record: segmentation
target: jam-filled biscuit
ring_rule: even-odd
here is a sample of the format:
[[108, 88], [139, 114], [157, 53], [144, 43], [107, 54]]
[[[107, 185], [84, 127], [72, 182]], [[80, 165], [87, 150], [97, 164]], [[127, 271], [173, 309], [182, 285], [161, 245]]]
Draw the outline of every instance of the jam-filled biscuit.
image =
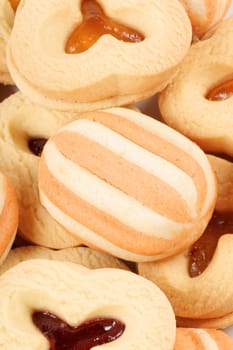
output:
[[0, 173], [0, 264], [5, 259], [14, 241], [18, 225], [18, 205], [16, 195], [13, 187], [6, 176]]
[[195, 36], [201, 38], [205, 33], [211, 29], [223, 19], [229, 8], [233, 0], [179, 0], [184, 6], [188, 14], [192, 24], [194, 38]]
[[132, 1], [126, 0], [111, 1], [103, 0], [48, 0], [25, 0], [17, 11], [8, 52], [8, 65], [13, 78], [22, 92], [32, 100], [47, 107], [62, 110], [75, 110], [79, 112], [124, 105], [138, 101], [152, 95], [163, 88], [175, 73], [177, 66], [188, 51], [191, 40], [191, 25], [185, 10], [178, 0], [152, 1], [136, 0]]
[[14, 20], [14, 11], [9, 0], [1, 0], [0, 3], [0, 82], [6, 84], [13, 84], [13, 81], [9, 73], [9, 72], [6, 61], [6, 48], [11, 32]]
[[228, 335], [223, 332], [219, 330], [211, 329], [205, 329], [181, 328], [177, 328], [176, 337], [176, 341], [175, 345], [174, 350], [227, 350], [233, 350], [233, 341]]
[[232, 257], [233, 246], [233, 163], [213, 156], [208, 157], [216, 173], [218, 182], [218, 198], [214, 213], [207, 228], [203, 234], [190, 248], [179, 255], [165, 261], [154, 263], [142, 263], [138, 265], [139, 274], [153, 281], [165, 292], [172, 304], [176, 315], [178, 325], [188, 327], [200, 327], [223, 328], [232, 324], [233, 320], [233, 287], [231, 282], [233, 278], [233, 255]]
[[0, 311], [1, 315], [0, 322], [0, 344], [7, 344], [6, 350], [21, 349], [27, 350], [68, 349], [81, 349], [102, 348], [101, 344], [105, 344], [106, 349], [139, 349], [144, 348], [148, 350], [173, 350], [176, 332], [174, 313], [165, 295], [151, 282], [129, 271], [107, 268], [91, 270], [78, 264], [56, 261], [35, 259], [22, 262], [0, 276]]
[[188, 54], [180, 66], [179, 72], [169, 86], [160, 94], [159, 101], [159, 105], [160, 111], [165, 122], [172, 127], [196, 142], [206, 151], [212, 153], [225, 153], [233, 156], [232, 120], [233, 116], [233, 83], [232, 79], [233, 71], [233, 62], [232, 58], [233, 52], [233, 16], [220, 24], [214, 33], [209, 39], [199, 42], [192, 46]]
[[43, 150], [39, 170], [39, 188], [41, 202], [55, 219], [69, 231], [91, 246], [97, 247], [126, 260], [143, 261], [159, 259], [176, 253], [184, 249], [199, 237], [205, 228], [212, 214], [216, 197], [216, 188], [215, 177], [205, 154], [191, 141], [162, 123], [141, 113], [123, 108], [114, 108], [103, 111], [90, 112], [78, 116], [76, 120], [57, 131], [49, 140]]
[[66, 120], [71, 120], [74, 115], [62, 113], [57, 113], [38, 107], [22, 97], [21, 93], [17, 93], [4, 100], [0, 105], [0, 153], [1, 155], [0, 168], [9, 178], [15, 189], [19, 204], [19, 226], [20, 234], [27, 240], [39, 245], [54, 248], [64, 248], [79, 245], [81, 240], [74, 238], [50, 216], [47, 212], [41, 205], [39, 199], [37, 185], [37, 171], [40, 153], [47, 138], [66, 122]]
[[107, 267], [124, 269], [129, 270], [126, 264], [120, 260], [110, 255], [91, 249], [87, 247], [77, 247], [69, 248], [58, 250], [53, 250], [48, 248], [36, 246], [25, 246], [17, 248], [11, 250], [8, 255], [4, 262], [0, 267], [0, 274], [2, 274], [9, 269], [21, 262], [26, 260], [35, 259], [47, 259], [52, 260], [65, 261], [80, 264], [87, 267], [91, 269], [98, 268], [107, 268]]

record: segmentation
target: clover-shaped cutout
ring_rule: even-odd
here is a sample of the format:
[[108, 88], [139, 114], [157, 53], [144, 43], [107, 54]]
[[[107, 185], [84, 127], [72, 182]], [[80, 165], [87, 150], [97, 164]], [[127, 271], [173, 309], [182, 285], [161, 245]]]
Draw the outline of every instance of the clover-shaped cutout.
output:
[[77, 326], [71, 326], [57, 316], [48, 312], [40, 311], [33, 312], [32, 318], [33, 322], [36, 326], [44, 335], [48, 340], [50, 344], [49, 350], [62, 350], [69, 349], [88, 350], [93, 347], [111, 342], [120, 337], [124, 331], [125, 325], [118, 320], [109, 318], [102, 318], [92, 319]]
[[93, 0], [83, 0], [81, 4], [81, 11], [83, 16], [83, 20], [81, 24], [73, 31], [68, 40], [66, 44], [66, 49], [65, 49], [67, 53], [78, 53], [82, 52], [86, 50], [94, 44], [102, 35], [106, 34], [110, 34], [119, 40], [122, 40], [126, 42], [138, 42], [144, 40], [144, 37], [139, 32], [112, 19], [106, 16], [102, 8], [97, 1]]
[[122, 0], [116, 1], [96, 0], [54, 0], [49, 2], [45, 0], [30, 0], [23, 3], [17, 11], [8, 49], [8, 64], [11, 75], [21, 91], [33, 101], [55, 109], [81, 112], [133, 103], [150, 96], [167, 84], [176, 70], [177, 66], [186, 54], [191, 42], [191, 24], [183, 7], [178, 1], [168, 0], [157, 5], [157, 1], [153, 0], [148, 3], [142, 0], [128, 1]]

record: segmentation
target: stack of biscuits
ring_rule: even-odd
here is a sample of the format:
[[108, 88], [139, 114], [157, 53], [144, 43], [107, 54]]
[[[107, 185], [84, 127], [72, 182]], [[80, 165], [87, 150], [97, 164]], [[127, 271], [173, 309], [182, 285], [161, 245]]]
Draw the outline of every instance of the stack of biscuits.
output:
[[[123, 350], [181, 350], [233, 350], [233, 340], [223, 329], [233, 324], [233, 288], [231, 283], [233, 258], [233, 140], [232, 136], [233, 74], [233, 17], [224, 18], [231, 5], [231, 0], [168, 0], [164, 1], [154, 0], [0, 0], [0, 281], [0, 350], [89, 350], [95, 347]], [[154, 104], [151, 115], [144, 114], [139, 108], [148, 97]], [[155, 109], [159, 109], [157, 117], [152, 117]]]

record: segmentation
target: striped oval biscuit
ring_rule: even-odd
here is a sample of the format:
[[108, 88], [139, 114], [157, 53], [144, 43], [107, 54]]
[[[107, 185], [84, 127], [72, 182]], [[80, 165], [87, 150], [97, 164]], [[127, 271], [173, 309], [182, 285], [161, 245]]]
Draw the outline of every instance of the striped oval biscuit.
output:
[[193, 31], [193, 35], [198, 37], [202, 37], [206, 32], [212, 28], [223, 19], [229, 8], [233, 0], [179, 0], [184, 6], [189, 16], [190, 20], [192, 24]]
[[177, 328], [176, 339], [174, 350], [180, 350], [184, 349], [193, 350], [233, 350], [233, 340], [226, 334], [223, 331], [212, 329]]
[[14, 190], [12, 186], [8, 180], [7, 177], [0, 173], [0, 265], [6, 257], [13, 243], [16, 233], [18, 225], [18, 205], [16, 195]]
[[87, 245], [97, 247], [121, 258], [136, 261], [147, 261], [163, 258], [181, 251], [199, 237], [205, 228], [211, 216], [216, 197], [216, 186], [214, 174], [204, 153], [193, 143], [167, 126], [143, 114], [122, 108], [113, 108], [108, 110], [92, 112], [81, 115], [77, 120], [60, 129], [47, 143], [42, 154], [39, 169], [39, 188], [41, 201], [53, 217], [72, 233], [79, 236]]

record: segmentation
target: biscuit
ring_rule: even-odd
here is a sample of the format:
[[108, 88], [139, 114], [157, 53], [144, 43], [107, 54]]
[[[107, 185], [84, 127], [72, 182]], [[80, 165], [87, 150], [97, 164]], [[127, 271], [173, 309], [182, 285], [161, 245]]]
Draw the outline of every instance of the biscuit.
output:
[[18, 225], [18, 205], [14, 189], [6, 176], [0, 173], [0, 264], [5, 259], [14, 241]]
[[[7, 350], [19, 349], [30, 350], [39, 349], [43, 350], [48, 349], [52, 342], [57, 349], [71, 348], [88, 349], [112, 341], [110, 349], [122, 349], [173, 350], [175, 339], [176, 330], [174, 314], [170, 304], [164, 294], [151, 282], [129, 271], [108, 268], [91, 270], [78, 264], [56, 261], [35, 259], [22, 262], [0, 276], [0, 326], [1, 330], [0, 337], [0, 344], [7, 344]], [[81, 344], [75, 346], [75, 340], [74, 331]], [[103, 340], [102, 327], [107, 335]], [[96, 342], [91, 338], [97, 334]], [[81, 345], [85, 341], [86, 347]], [[99, 339], [103, 341], [99, 345]], [[92, 332], [87, 332], [91, 328]]]
[[[81, 112], [134, 103], [152, 95], [164, 87], [175, 73], [178, 65], [187, 53], [190, 45], [192, 32], [190, 22], [182, 5], [176, 0], [157, 1], [129, 0], [108, 1], [104, 0], [40, 0], [26, 1], [18, 8], [8, 48], [7, 63], [12, 76], [22, 93], [33, 101], [48, 108]], [[93, 44], [89, 47], [81, 45], [87, 43]]]
[[4, 100], [0, 105], [0, 149], [1, 157], [0, 168], [9, 178], [15, 189], [19, 204], [19, 229], [20, 233], [26, 240], [42, 246], [54, 248], [63, 248], [80, 245], [80, 240], [69, 235], [67, 231], [54, 220], [40, 204], [37, 186], [37, 171], [39, 159], [33, 152], [39, 152], [45, 140], [68, 120], [72, 119], [73, 114], [57, 113], [46, 110], [33, 104], [26, 99], [22, 97], [21, 93], [17, 93]]
[[184, 349], [193, 350], [231, 350], [233, 347], [233, 341], [228, 335], [223, 332], [219, 330], [209, 329], [203, 329], [181, 328], [177, 328], [176, 339], [174, 350], [180, 350]]
[[126, 260], [139, 261], [153, 260], [166, 257], [184, 249], [199, 237], [204, 230], [212, 214], [216, 198], [216, 188], [215, 177], [205, 154], [195, 144], [165, 125], [143, 114], [124, 108], [113, 108], [103, 111], [99, 111], [82, 114], [73, 123], [69, 123], [54, 134], [45, 145], [40, 162], [38, 179], [41, 202], [55, 219], [71, 233], [78, 236], [89, 246], [93, 246]]
[[[198, 144], [208, 153], [225, 153], [231, 156], [233, 155], [232, 119], [233, 101], [230, 97], [233, 93], [232, 86], [228, 86], [227, 82], [232, 78], [233, 70], [233, 63], [232, 59], [233, 49], [233, 34], [232, 30], [233, 24], [233, 16], [220, 24], [210, 38], [206, 40], [198, 42], [190, 48], [190, 51], [180, 66], [179, 72], [168, 87], [159, 95], [159, 106], [160, 112], [164, 121], [173, 128], [179, 131]], [[215, 90], [221, 98], [225, 100], [212, 100], [211, 97]], [[216, 89], [220, 87], [223, 89]]]
[[[233, 286], [230, 282], [233, 277], [233, 273], [232, 269], [233, 261], [232, 253], [233, 247], [233, 200], [232, 202], [233, 180], [232, 176], [233, 168], [233, 163], [213, 156], [208, 157], [217, 175], [218, 187], [218, 198], [214, 214], [206, 230], [199, 240], [192, 245], [189, 249], [174, 257], [160, 262], [144, 263], [138, 264], [138, 268], [139, 274], [151, 280], [165, 292], [169, 299], [174, 309], [177, 319], [177, 325], [187, 327], [223, 328], [232, 324], [233, 320]], [[226, 199], [226, 193], [229, 193]]]
[[9, 40], [9, 39], [13, 25], [14, 19], [14, 12], [9, 1], [7, 0], [1, 0], [0, 3], [0, 82], [6, 84], [14, 84], [9, 72], [6, 61], [6, 47]]
[[47, 259], [52, 260], [65, 261], [83, 265], [90, 269], [99, 268], [105, 268], [109, 267], [114, 268], [119, 268], [129, 270], [126, 264], [120, 260], [113, 257], [109, 255], [86, 247], [82, 247], [68, 248], [60, 250], [54, 250], [47, 248], [36, 246], [26, 246], [13, 249], [12, 248], [3, 264], [0, 267], [0, 274], [2, 274], [9, 269], [21, 262], [26, 260], [35, 259]]
[[192, 24], [193, 32], [193, 36], [200, 38], [222, 20], [226, 14], [233, 0], [194, 0], [196, 1], [190, 0], [179, 0], [184, 6], [188, 14]]

